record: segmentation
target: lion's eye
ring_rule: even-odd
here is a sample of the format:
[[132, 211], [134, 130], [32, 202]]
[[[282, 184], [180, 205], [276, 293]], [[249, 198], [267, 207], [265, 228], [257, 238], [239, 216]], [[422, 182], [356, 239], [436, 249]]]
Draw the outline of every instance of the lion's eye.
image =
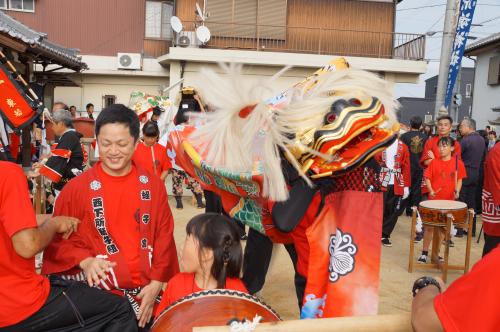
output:
[[334, 122], [337, 116], [335, 113], [331, 113], [327, 115], [326, 118], [327, 123], [331, 124], [332, 123]]

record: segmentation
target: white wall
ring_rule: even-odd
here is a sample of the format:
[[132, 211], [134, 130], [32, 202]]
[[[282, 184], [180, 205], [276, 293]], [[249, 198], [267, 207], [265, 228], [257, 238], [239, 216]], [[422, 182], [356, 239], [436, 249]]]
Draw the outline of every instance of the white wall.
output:
[[474, 85], [473, 99], [472, 114], [472, 118], [476, 120], [478, 129], [484, 129], [485, 125], [489, 125], [488, 120], [494, 120], [500, 117], [500, 112], [493, 112], [492, 107], [500, 107], [500, 85], [496, 85], [492, 86], [487, 84], [489, 64], [489, 58], [499, 54], [494, 51], [489, 51], [482, 54], [477, 57], [477, 64]]
[[[272, 83], [272, 87], [275, 93], [270, 93], [270, 96], [277, 94], [303, 79], [313, 73], [315, 71], [308, 68], [292, 68], [277, 79]], [[282, 67], [260, 66], [250, 66], [248, 65], [243, 67], [242, 72], [244, 76], [244, 84], [253, 84], [260, 81], [264, 82], [269, 79], [280, 70], [282, 69]], [[222, 72], [218, 65], [212, 64], [191, 63], [187, 62], [184, 73], [184, 86], [192, 86], [196, 88], [200, 85], [201, 81], [200, 68], [210, 68], [221, 74]]]
[[168, 85], [169, 77], [138, 77], [134, 76], [130, 77], [124, 76], [98, 75], [91, 75], [83, 73], [73, 78], [81, 87], [56, 87], [54, 93], [54, 101], [64, 101], [68, 106], [75, 105], [78, 111], [85, 115], [85, 107], [87, 103], [92, 103], [95, 107], [95, 111], [98, 115], [104, 104], [104, 95], [112, 95], [116, 96], [116, 103], [122, 103], [128, 106], [131, 92], [136, 91], [141, 91], [152, 94], [158, 95], [160, 85]]

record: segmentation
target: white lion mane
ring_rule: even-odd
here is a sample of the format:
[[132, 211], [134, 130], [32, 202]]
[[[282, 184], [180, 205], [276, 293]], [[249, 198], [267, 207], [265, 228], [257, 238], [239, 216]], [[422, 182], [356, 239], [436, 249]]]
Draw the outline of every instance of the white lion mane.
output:
[[[272, 87], [273, 82], [284, 70], [267, 80], [249, 83], [243, 78], [241, 65], [232, 64], [228, 65], [221, 64], [224, 75], [218, 74], [212, 70], [202, 68], [200, 84], [197, 88], [213, 112], [192, 114], [192, 121], [202, 123], [190, 137], [190, 141], [204, 156], [205, 161], [212, 166], [224, 168], [236, 172], [252, 172], [257, 160], [261, 161], [263, 168], [263, 196], [275, 201], [282, 201], [288, 199], [288, 192], [281, 166], [280, 148], [309, 184], [310, 180], [301, 172], [300, 166], [291, 155], [287, 147], [294, 142], [288, 138], [306, 128], [320, 128], [323, 124], [325, 114], [329, 112], [332, 103], [339, 99], [374, 97], [378, 98], [384, 106], [388, 119], [380, 126], [390, 129], [397, 121], [395, 113], [398, 105], [392, 94], [392, 88], [388, 82], [369, 72], [353, 69], [347, 69], [324, 73], [318, 76], [317, 84], [311, 89], [293, 88], [287, 92], [288, 106], [278, 110], [271, 110], [266, 101], [276, 94]], [[240, 118], [239, 113], [243, 107], [257, 104], [254, 110], [245, 118]], [[329, 156], [321, 156], [327, 160]]]

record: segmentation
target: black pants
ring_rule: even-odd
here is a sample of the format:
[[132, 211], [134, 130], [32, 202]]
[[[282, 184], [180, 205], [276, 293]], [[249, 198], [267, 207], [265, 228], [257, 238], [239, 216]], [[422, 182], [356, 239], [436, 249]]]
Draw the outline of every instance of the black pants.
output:
[[[465, 169], [467, 173], [467, 177], [468, 178], [464, 179], [462, 187], [459, 196], [459, 201], [466, 203], [468, 208], [472, 208], [477, 213], [477, 201], [476, 197], [478, 184], [479, 173], [479, 169], [469, 168]], [[475, 213], [473, 221], [472, 234], [475, 235], [476, 231], [476, 215]]]
[[[227, 216], [229, 215], [224, 211], [222, 203], [220, 196], [213, 192], [212, 191], [204, 190], [205, 202], [206, 202], [205, 206], [205, 212], [212, 212], [222, 214], [223, 214]], [[245, 226], [241, 221], [234, 219], [239, 229], [239, 233], [242, 237], [245, 233]]]
[[213, 192], [208, 190], [204, 190], [205, 202], [205, 212], [224, 213], [221, 200], [219, 196]]
[[57, 331], [79, 331], [96, 332], [100, 331], [113, 332], [134, 332], [138, 331], [136, 318], [131, 306], [125, 298], [107, 292], [96, 288], [92, 288], [80, 282], [63, 280], [55, 277], [51, 277], [51, 289], [47, 301], [36, 313], [24, 320], [14, 325], [0, 329], [4, 331], [38, 331], [42, 332]]
[[384, 207], [383, 220], [382, 237], [389, 238], [397, 222], [399, 216], [400, 216], [404, 209], [402, 202], [402, 197], [394, 194], [394, 185], [389, 185], [384, 193]]
[[484, 235], [485, 243], [483, 249], [482, 257], [483, 257], [498, 246], [500, 243], [500, 236], [493, 236], [485, 234]]
[[411, 172], [411, 183], [410, 192], [408, 197], [406, 201], [406, 206], [405, 206], [407, 215], [412, 213], [411, 209], [414, 205], [418, 207], [422, 199], [421, 188], [422, 179], [423, 175], [423, 171], [421, 169]]
[[[250, 293], [250, 294], [254, 294], [261, 290], [263, 287], [271, 259], [272, 255], [273, 245], [272, 241], [266, 236], [250, 228], [248, 234], [248, 238], [245, 249], [243, 267], [243, 282]], [[295, 248], [292, 244], [287, 244], [285, 247], [291, 258], [295, 271], [294, 281], [299, 309], [302, 307], [302, 301], [304, 294], [306, 282], [306, 278], [297, 273], [296, 266], [298, 257]]]
[[463, 185], [461, 189], [459, 197], [459, 201], [466, 203], [468, 208], [473, 208], [476, 212], [476, 190], [477, 184], [470, 184], [468, 185]]

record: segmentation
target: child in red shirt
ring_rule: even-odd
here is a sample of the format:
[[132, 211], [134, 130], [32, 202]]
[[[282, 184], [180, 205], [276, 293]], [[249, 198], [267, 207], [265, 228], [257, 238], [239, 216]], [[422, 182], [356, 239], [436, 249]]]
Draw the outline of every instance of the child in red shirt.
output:
[[142, 141], [139, 141], [133, 156], [133, 161], [150, 172], [151, 174], [155, 174], [163, 180], [166, 178], [170, 164], [167, 155], [166, 148], [159, 144], [158, 140], [160, 132], [157, 124], [149, 120], [142, 128]]
[[[446, 137], [441, 137], [438, 142], [438, 146], [440, 158], [432, 160], [424, 172], [424, 176], [429, 195], [429, 200], [453, 200], [458, 199], [462, 184], [462, 179], [466, 177], [466, 171], [463, 163], [456, 154], [452, 159], [452, 153], [454, 149], [454, 140], [448, 136]], [[421, 255], [418, 259], [419, 263], [427, 263], [428, 250], [432, 239], [434, 226], [424, 226], [424, 231], [423, 250]]]
[[168, 283], [161, 302], [156, 312], [156, 317], [166, 308], [176, 301], [190, 294], [207, 289], [229, 289], [247, 293], [247, 289], [239, 278], [242, 264], [242, 248], [240, 242], [239, 231], [233, 221], [224, 215], [213, 213], [204, 213], [191, 219], [186, 227], [187, 236], [184, 245], [182, 257], [182, 264], [184, 272], [176, 274]]

